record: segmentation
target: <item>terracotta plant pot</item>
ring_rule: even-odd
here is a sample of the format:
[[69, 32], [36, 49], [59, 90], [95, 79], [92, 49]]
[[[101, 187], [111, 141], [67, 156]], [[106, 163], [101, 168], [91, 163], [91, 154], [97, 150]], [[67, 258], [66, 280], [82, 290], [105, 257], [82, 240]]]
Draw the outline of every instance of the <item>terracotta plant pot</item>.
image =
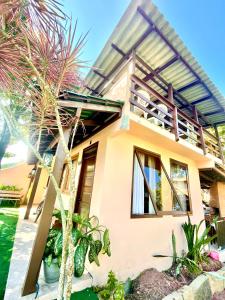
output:
[[51, 264], [52, 265], [48, 266], [47, 262], [44, 261], [44, 272], [45, 282], [48, 283], [53, 283], [58, 281], [59, 279], [60, 273], [60, 269], [58, 265], [57, 258], [53, 259]]

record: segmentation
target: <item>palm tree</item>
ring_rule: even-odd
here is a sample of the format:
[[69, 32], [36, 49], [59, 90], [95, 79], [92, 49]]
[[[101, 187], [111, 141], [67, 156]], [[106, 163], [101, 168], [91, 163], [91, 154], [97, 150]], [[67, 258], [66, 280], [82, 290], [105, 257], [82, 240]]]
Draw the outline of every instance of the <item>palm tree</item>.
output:
[[[76, 195], [75, 184], [75, 173], [70, 150], [65, 142], [63, 130], [68, 125], [76, 127], [77, 119], [64, 111], [57, 104], [58, 96], [65, 90], [73, 90], [82, 85], [80, 70], [83, 64], [78, 57], [86, 37], [80, 37], [75, 44], [76, 25], [72, 30], [71, 21], [63, 12], [61, 7], [56, 0], [37, 1], [33, 0], [3, 0], [0, 5], [0, 87], [1, 93], [0, 106], [8, 127], [12, 129], [15, 136], [23, 140], [33, 152], [43, 166], [47, 170], [55, 188], [60, 204], [63, 232], [63, 250], [58, 295], [58, 299], [70, 299], [72, 284], [74, 248], [71, 235], [72, 225], [72, 215], [75, 204]], [[46, 166], [39, 152], [41, 136], [46, 132], [51, 133], [52, 129], [57, 129], [59, 133], [70, 171], [70, 207], [66, 216], [62, 200], [61, 190], [48, 166]], [[15, 97], [19, 97], [19, 109], [30, 113], [29, 127], [37, 138], [35, 146], [22, 133], [22, 127], [17, 121], [16, 114], [4, 103]], [[64, 272], [68, 263], [70, 272]]]

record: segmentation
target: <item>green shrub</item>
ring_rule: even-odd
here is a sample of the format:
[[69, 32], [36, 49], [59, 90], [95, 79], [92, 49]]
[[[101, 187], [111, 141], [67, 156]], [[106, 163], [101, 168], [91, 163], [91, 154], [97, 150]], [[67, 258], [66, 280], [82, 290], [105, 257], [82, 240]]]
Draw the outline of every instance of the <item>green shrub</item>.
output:
[[[196, 224], [192, 224], [189, 215], [188, 217], [188, 222], [185, 222], [182, 226], [186, 239], [188, 248], [187, 257], [192, 260], [197, 264], [201, 262], [206, 259], [206, 257], [203, 252], [204, 246], [206, 246], [207, 245], [217, 237], [217, 235], [215, 235], [211, 237], [208, 236], [210, 230], [210, 226], [206, 227], [201, 235], [199, 233], [201, 227], [204, 221], [203, 219], [198, 225]], [[213, 221], [216, 222], [216, 220]]]
[[111, 270], [108, 275], [108, 279], [106, 285], [102, 287], [94, 287], [93, 289], [98, 295], [100, 300], [124, 300], [125, 298], [124, 284], [121, 282], [119, 282], [115, 275]]
[[[89, 218], [82, 217], [81, 215], [74, 213], [72, 218], [73, 218], [74, 227], [72, 230], [72, 238], [75, 249], [74, 260], [74, 273], [75, 277], [81, 277], [84, 271], [86, 259], [88, 258], [89, 262], [94, 263], [100, 267], [99, 258], [100, 253], [104, 254], [111, 255], [110, 246], [109, 230], [104, 227], [105, 226], [100, 225], [97, 217], [93, 216]], [[53, 215], [58, 221], [49, 231], [48, 237], [45, 249], [43, 259], [48, 263], [46, 264], [51, 265], [53, 258], [57, 258], [59, 265], [61, 264], [61, 260], [63, 244], [63, 236], [61, 224], [61, 215], [59, 210], [54, 210]], [[66, 211], [66, 215], [69, 213]], [[97, 235], [98, 239], [95, 239]]]
[[0, 192], [1, 190], [4, 191], [21, 191], [22, 189], [17, 187], [14, 185], [6, 185], [0, 184]]
[[165, 257], [171, 257], [172, 259], [172, 264], [169, 270], [167, 270], [168, 273], [173, 276], [176, 277], [180, 275], [181, 275], [183, 269], [186, 269], [190, 274], [195, 276], [199, 275], [202, 271], [201, 269], [196, 262], [187, 257], [188, 256], [184, 253], [180, 256], [177, 255], [176, 242], [176, 238], [174, 233], [172, 230], [172, 247], [173, 251], [172, 256], [166, 255], [154, 255], [154, 257], [162, 258]]

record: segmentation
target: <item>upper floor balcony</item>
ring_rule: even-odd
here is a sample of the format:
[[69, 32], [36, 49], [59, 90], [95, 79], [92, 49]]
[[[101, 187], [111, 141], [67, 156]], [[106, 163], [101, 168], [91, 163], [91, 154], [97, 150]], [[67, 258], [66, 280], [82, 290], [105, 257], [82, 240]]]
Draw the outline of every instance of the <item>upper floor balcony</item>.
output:
[[203, 150], [204, 154], [210, 153], [213, 156], [219, 159], [224, 163], [224, 159], [221, 141], [216, 127], [209, 130], [203, 127], [199, 119], [203, 117], [197, 109], [195, 105], [182, 105], [183, 109], [179, 108], [177, 104], [178, 100], [178, 92], [175, 93], [172, 85], [167, 83], [164, 79], [137, 55], [133, 56], [134, 64], [133, 73], [131, 76], [131, 98], [130, 96], [131, 111], [149, 121], [149, 123], [156, 125], [174, 134], [175, 140], [178, 141], [182, 139], [195, 146]]
[[[222, 165], [224, 161], [221, 143], [217, 130], [217, 126], [225, 124], [225, 99], [173, 29], [151, 1], [141, 0], [131, 4], [110, 37], [98, 58], [94, 64], [95, 68], [91, 69], [87, 76], [85, 84], [85, 92], [115, 100], [119, 99], [125, 102], [126, 109], [122, 109], [126, 114], [129, 108], [126, 102], [130, 101], [132, 110], [141, 117], [140, 122], [146, 125], [152, 123], [162, 128], [159, 132], [167, 131], [166, 134], [183, 144], [190, 146], [201, 154], [211, 154], [211, 158]], [[130, 70], [127, 71], [125, 66], [133, 61], [131, 96], [129, 100], [130, 78]], [[137, 118], [131, 112], [132, 118]]]

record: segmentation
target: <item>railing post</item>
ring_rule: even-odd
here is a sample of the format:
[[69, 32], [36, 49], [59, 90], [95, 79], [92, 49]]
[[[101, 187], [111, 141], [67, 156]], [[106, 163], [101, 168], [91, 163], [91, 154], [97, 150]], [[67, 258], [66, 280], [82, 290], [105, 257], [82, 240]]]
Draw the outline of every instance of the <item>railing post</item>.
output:
[[168, 100], [172, 103], [174, 104], [173, 89], [173, 88], [172, 84], [169, 84], [168, 87]]
[[[135, 85], [132, 79], [131, 81], [131, 85], [130, 96], [130, 100], [131, 100], [133, 100], [134, 100], [134, 95], [132, 91], [132, 89], [135, 89]], [[130, 111], [133, 112], [134, 112], [134, 106], [131, 102], [131, 101], [130, 102]]]
[[199, 124], [200, 127], [199, 128], [200, 137], [202, 148], [204, 155], [208, 154], [207, 153], [207, 150], [204, 137], [203, 129], [201, 125]]
[[174, 106], [173, 113], [173, 132], [174, 130], [175, 140], [178, 141], [179, 141], [179, 134], [178, 123], [178, 119], [177, 108], [178, 107]]
[[225, 164], [225, 161], [223, 151], [221, 142], [217, 126], [214, 127], [214, 128], [216, 136], [218, 143], [220, 155], [221, 161], [222, 159], [223, 164]]
[[[136, 53], [134, 49], [132, 52], [132, 67], [130, 79], [131, 83], [131, 90], [134, 89], [135, 89], [135, 84], [133, 80], [132, 79], [132, 75], [134, 75], [136, 71]], [[134, 112], [134, 104], [133, 106], [130, 102], [130, 111], [133, 112]], [[132, 92], [130, 90], [130, 99], [133, 100], [134, 100], [134, 96]]]
[[[179, 139], [179, 133], [178, 122], [178, 118], [177, 107], [174, 105], [174, 107], [172, 111], [173, 117], [173, 132], [175, 136], [175, 140], [178, 141]], [[174, 103], [173, 90], [173, 88], [172, 84], [169, 84], [168, 87], [168, 99], [173, 105]]]
[[200, 138], [201, 145], [204, 155], [208, 154], [207, 153], [207, 152], [204, 136], [203, 129], [200, 123], [199, 124], [198, 112], [195, 105], [194, 107], [193, 105], [193, 114], [196, 121], [199, 125], [199, 129], [197, 130], [199, 130]]

